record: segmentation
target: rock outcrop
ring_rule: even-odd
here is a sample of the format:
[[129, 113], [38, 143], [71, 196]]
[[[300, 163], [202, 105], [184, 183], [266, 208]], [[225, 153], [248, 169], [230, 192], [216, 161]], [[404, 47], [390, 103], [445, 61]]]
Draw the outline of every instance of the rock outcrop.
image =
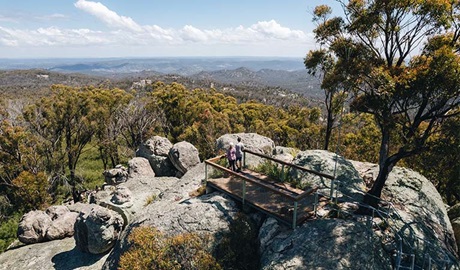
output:
[[[343, 194], [350, 199], [358, 201], [362, 200], [362, 191], [365, 187], [363, 180], [351, 162], [331, 152], [320, 150], [308, 150], [306, 151], [302, 151], [297, 154], [292, 163], [301, 167], [335, 177], [334, 185], [339, 187]], [[297, 169], [292, 169], [290, 172], [292, 178], [302, 183], [301, 186], [307, 186], [318, 187], [320, 191], [326, 194], [330, 194], [330, 188], [332, 183], [330, 179], [310, 173], [305, 173]]]
[[45, 241], [45, 238], [47, 230], [51, 225], [52, 221], [50, 216], [48, 216], [45, 212], [38, 210], [34, 211], [31, 211], [25, 214], [21, 219], [19, 223], [19, 226], [17, 234], [19, 240], [23, 243], [29, 244], [41, 242]]
[[187, 142], [183, 141], [175, 144], [173, 146], [169, 151], [168, 157], [175, 167], [181, 174], [181, 175], [185, 174], [188, 170], [199, 163], [200, 163], [199, 153], [195, 146]]
[[244, 145], [245, 149], [251, 150], [257, 152], [268, 155], [272, 155], [275, 148], [275, 145], [272, 139], [260, 135], [255, 133], [238, 133], [234, 134], [227, 134], [220, 137], [216, 140], [216, 147], [217, 151], [225, 152], [231, 142], [235, 144], [237, 143], [237, 138], [240, 137], [241, 141]]
[[90, 212], [81, 212], [75, 223], [75, 232], [74, 237], [77, 248], [82, 251], [93, 254], [101, 254], [110, 250], [115, 244], [123, 228], [123, 219], [118, 213], [97, 205], [93, 205]]
[[136, 152], [136, 157], [141, 157], [146, 158], [149, 162], [156, 176], [174, 176], [177, 174], [177, 170], [171, 162], [168, 156], [169, 152], [173, 145], [167, 138], [162, 137], [158, 136], [155, 136], [150, 139], [145, 142], [146, 143], [141, 144], [139, 148]]
[[143, 177], [151, 177], [151, 178], [155, 177], [155, 174], [149, 162], [146, 158], [140, 157], [136, 157], [128, 161], [128, 177], [130, 178]]
[[115, 204], [120, 205], [127, 203], [131, 203], [132, 199], [132, 192], [124, 185], [119, 185], [115, 191], [111, 199], [111, 202]]
[[391, 270], [392, 268], [390, 259], [383, 248], [378, 237], [369, 237], [370, 230], [363, 223], [347, 220], [340, 220], [328, 219], [315, 221], [306, 223], [294, 230], [287, 230], [278, 224], [276, 220], [268, 218], [262, 226], [259, 233], [259, 237], [261, 244], [261, 269], [279, 270], [286, 269], [360, 269]]
[[65, 206], [52, 206], [45, 211], [37, 210], [26, 213], [22, 218], [19, 224], [17, 236], [19, 240], [23, 243], [29, 244], [65, 238], [73, 236], [74, 232], [74, 224], [78, 215], [77, 213], [71, 211]]
[[[407, 249], [409, 245], [405, 245], [403, 252], [415, 254], [417, 265], [427, 251], [433, 259], [440, 254], [447, 254], [449, 262], [457, 262], [455, 256], [456, 246], [451, 225], [440, 196], [432, 184], [422, 176], [410, 170], [396, 167], [390, 175], [383, 190], [382, 199], [391, 202], [384, 208], [392, 206], [389, 222], [381, 218], [355, 215], [353, 211], [362, 199], [362, 190], [373, 182], [377, 174], [378, 166], [374, 164], [350, 161], [327, 151], [314, 150], [298, 152], [288, 148], [276, 147], [270, 139], [255, 134], [229, 134], [217, 139], [217, 147], [224, 150], [230, 141], [235, 142], [238, 136], [248, 149], [289, 161], [289, 155], [295, 155], [293, 163], [309, 169], [336, 176], [337, 202], [326, 204], [326, 197], [330, 195], [331, 181], [308, 173], [301, 174], [291, 170], [290, 176], [316, 187], [324, 197], [317, 218], [302, 224], [294, 230], [277, 220], [259, 213], [249, 215], [256, 218], [261, 269], [392, 269], [395, 265], [396, 239], [393, 232], [403, 235], [414, 249]], [[197, 191], [203, 185], [205, 164], [188, 165], [185, 161], [182, 169], [173, 169], [175, 176], [178, 171], [185, 172], [182, 177], [160, 176], [155, 170], [155, 177], [138, 169], [126, 182], [116, 187], [108, 186], [95, 194], [96, 202], [104, 206], [77, 203], [64, 208], [54, 207], [45, 212], [33, 212], [25, 218], [29, 221], [22, 231], [27, 243], [36, 243], [36, 239], [46, 239], [47, 232], [54, 222], [67, 213], [80, 214], [75, 224], [74, 239], [70, 238], [16, 248], [0, 255], [0, 269], [117, 269], [120, 257], [129, 247], [128, 238], [131, 232], [139, 226], [152, 226], [171, 236], [187, 232], [211, 235], [217, 245], [241, 209], [239, 204], [222, 193], [216, 192], [196, 197]], [[140, 152], [148, 153], [150, 166], [153, 158], [160, 157], [170, 160], [167, 156], [173, 147], [166, 138], [153, 137]], [[433, 250], [427, 243], [435, 244], [442, 249]], [[145, 159], [139, 159], [141, 166], [145, 166]], [[337, 214], [337, 209], [343, 212]]]
[[[398, 214], [397, 218], [392, 219], [393, 227], [397, 229], [400, 234], [406, 236], [406, 241], [417, 247], [414, 251], [418, 260], [428, 255], [450, 261], [456, 261], [457, 247], [451, 223], [444, 204], [440, 195], [433, 184], [423, 176], [412, 170], [400, 167], [394, 167], [392, 171], [389, 175], [382, 193], [382, 199], [390, 202]], [[378, 165], [375, 164], [351, 161], [362, 176], [371, 177], [373, 182], [378, 174]]]
[[[240, 137], [245, 149], [253, 151], [265, 155], [272, 156], [275, 148], [275, 145], [272, 139], [260, 135], [255, 133], [238, 133], [234, 134], [227, 134], [220, 137], [216, 140], [216, 148], [217, 152], [221, 154], [225, 154], [231, 142], [235, 145], [237, 142], [237, 138]], [[245, 163], [247, 167], [255, 167], [264, 162], [264, 159], [258, 156], [250, 154], [246, 154]]]
[[75, 248], [75, 240], [72, 238], [65, 238], [65, 239], [33, 244], [13, 249], [1, 254], [0, 255], [0, 270], [56, 269], [68, 270], [72, 269], [79, 270], [100, 270], [109, 255], [110, 254], [101, 254], [95, 255], [83, 252]]

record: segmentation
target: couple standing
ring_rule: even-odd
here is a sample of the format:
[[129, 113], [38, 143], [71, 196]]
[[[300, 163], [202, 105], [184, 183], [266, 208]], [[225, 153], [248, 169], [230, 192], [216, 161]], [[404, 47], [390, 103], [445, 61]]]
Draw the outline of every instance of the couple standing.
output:
[[244, 145], [243, 144], [240, 137], [237, 138], [238, 143], [235, 146], [231, 141], [227, 152], [227, 157], [229, 164], [230, 169], [231, 169], [236, 172], [240, 172], [242, 167], [242, 161]]

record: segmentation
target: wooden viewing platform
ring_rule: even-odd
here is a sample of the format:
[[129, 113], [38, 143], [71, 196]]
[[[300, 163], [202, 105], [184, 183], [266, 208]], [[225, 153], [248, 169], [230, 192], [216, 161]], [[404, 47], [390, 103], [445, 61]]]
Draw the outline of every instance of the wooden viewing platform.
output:
[[[310, 188], [305, 191], [291, 187], [287, 184], [277, 182], [262, 174], [245, 168], [241, 173], [237, 173], [222, 166], [216, 163], [223, 157], [219, 156], [205, 161], [206, 179], [207, 186], [225, 193], [235, 199], [260, 211], [276, 218], [281, 221], [291, 225], [295, 227], [314, 215], [315, 207], [315, 188]], [[248, 153], [257, 156], [310, 173], [330, 179], [335, 179], [331, 176], [304, 168], [303, 167], [248, 150], [244, 150], [244, 154]], [[222, 172], [223, 176], [212, 179], [208, 177], [208, 165]]]

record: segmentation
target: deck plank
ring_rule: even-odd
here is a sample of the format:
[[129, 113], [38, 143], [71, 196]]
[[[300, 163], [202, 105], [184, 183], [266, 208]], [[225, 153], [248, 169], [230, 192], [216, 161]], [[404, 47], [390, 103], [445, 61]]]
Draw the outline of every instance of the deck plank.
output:
[[[253, 183], [246, 181], [246, 193], [245, 202], [274, 217], [280, 219], [288, 224], [292, 224], [293, 215], [294, 201], [287, 196], [283, 196], [283, 194], [289, 195], [294, 197], [302, 193], [304, 190], [297, 189], [271, 181], [264, 175], [246, 169], [241, 174], [256, 181], [261, 181], [262, 185]], [[233, 175], [231, 176], [208, 179], [208, 185], [229, 194], [233, 197], [242, 201], [243, 187], [243, 179]], [[313, 215], [314, 203], [314, 194], [306, 197], [298, 202], [298, 207], [296, 224], [302, 223]], [[278, 193], [264, 187], [264, 185], [270, 185], [278, 189]]]

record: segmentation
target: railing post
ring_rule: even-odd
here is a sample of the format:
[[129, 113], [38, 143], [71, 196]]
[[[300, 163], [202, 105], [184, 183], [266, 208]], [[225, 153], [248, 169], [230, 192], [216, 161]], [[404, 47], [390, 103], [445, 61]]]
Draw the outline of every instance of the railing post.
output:
[[401, 265], [402, 249], [402, 245], [401, 241], [403, 240], [401, 238], [398, 234], [398, 242], [399, 242], [397, 254], [396, 263], [395, 262], [396, 266], [396, 270], [400, 270], [399, 269]]
[[315, 197], [314, 212], [316, 218], [317, 216], [317, 210], [319, 202], [318, 193], [319, 192], [315, 192]]
[[246, 168], [246, 151], [243, 151], [243, 169]]
[[296, 227], [297, 221], [297, 210], [298, 202], [296, 201], [294, 201], [294, 205], [293, 218], [293, 229], [297, 228]]
[[[414, 270], [415, 264], [415, 254], [411, 254], [411, 270]], [[428, 269], [431, 269], [431, 265], [430, 268]]]
[[246, 180], [243, 179], [243, 188], [242, 201], [243, 206], [245, 203], [246, 187]]
[[334, 182], [335, 178], [331, 180], [331, 184], [330, 197], [332, 201], [333, 198], [334, 186]]
[[281, 172], [280, 179], [278, 179], [282, 182], [284, 182], [284, 176], [285, 172], [284, 174], [285, 165], [283, 164], [282, 163]]
[[205, 161], [205, 185], [207, 183], [208, 177], [208, 165]]

